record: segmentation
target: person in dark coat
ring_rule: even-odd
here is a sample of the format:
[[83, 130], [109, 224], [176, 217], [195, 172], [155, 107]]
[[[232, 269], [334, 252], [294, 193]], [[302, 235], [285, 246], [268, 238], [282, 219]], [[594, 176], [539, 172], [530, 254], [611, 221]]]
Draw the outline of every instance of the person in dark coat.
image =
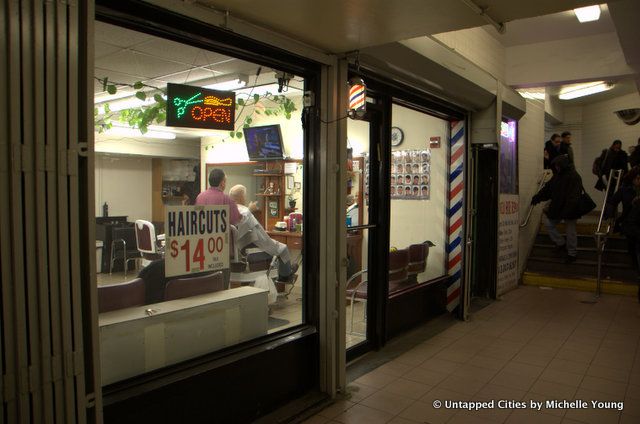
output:
[[572, 146], [572, 136], [571, 132], [567, 131], [564, 131], [561, 135], [562, 140], [562, 144], [564, 147], [571, 163], [575, 164], [574, 158], [574, 154]]
[[[636, 262], [640, 263], [640, 197], [636, 197], [632, 202], [632, 207], [623, 225], [623, 231], [628, 240], [632, 240], [635, 241]], [[640, 273], [637, 277], [639, 286], [638, 291], [638, 300], [640, 303]]]
[[[629, 162], [627, 153], [622, 148], [622, 142], [619, 140], [615, 140], [609, 149], [603, 150], [601, 156], [601, 165], [600, 174], [597, 182], [595, 188], [601, 191], [605, 191], [609, 175], [611, 170], [622, 170], [624, 175], [628, 170], [628, 162]], [[611, 183], [611, 187], [615, 187], [617, 180], [613, 179]]]
[[565, 144], [563, 144], [560, 134], [553, 134], [550, 139], [545, 143], [544, 154], [544, 169], [551, 169], [551, 162], [557, 157], [564, 154], [567, 154], [567, 149]]
[[620, 203], [622, 203], [622, 212], [616, 220], [616, 229], [626, 235], [628, 244], [628, 251], [631, 256], [633, 264], [636, 270], [640, 270], [638, 266], [636, 247], [638, 240], [631, 235], [627, 235], [624, 227], [631, 224], [628, 219], [632, 209], [634, 199], [640, 196], [640, 167], [633, 167], [625, 177], [620, 188], [610, 199], [607, 203], [607, 207], [605, 211], [605, 218], [613, 217], [615, 211]]
[[[532, 205], [538, 204], [542, 201], [551, 200], [544, 211], [545, 221], [549, 236], [556, 245], [558, 250], [567, 250], [567, 256], [565, 262], [570, 263], [575, 261], [577, 256], [577, 235], [576, 226], [577, 220], [581, 217], [579, 209], [581, 195], [583, 190], [581, 178], [567, 155], [561, 155], [554, 159], [551, 165], [555, 172], [551, 179], [532, 199]], [[566, 231], [566, 240], [559, 233], [556, 226], [564, 220]]]
[[633, 147], [633, 149], [629, 157], [629, 163], [631, 167], [640, 166], [640, 138], [638, 138], [637, 145]]

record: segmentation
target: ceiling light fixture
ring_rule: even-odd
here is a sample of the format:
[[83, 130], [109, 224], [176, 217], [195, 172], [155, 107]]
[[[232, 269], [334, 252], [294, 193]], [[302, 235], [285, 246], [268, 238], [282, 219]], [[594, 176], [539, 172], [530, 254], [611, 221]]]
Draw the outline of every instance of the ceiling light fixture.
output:
[[600, 18], [601, 10], [599, 5], [590, 6], [579, 8], [574, 9], [574, 12], [578, 20], [582, 23], [587, 22], [596, 21]]
[[614, 84], [606, 83], [602, 81], [588, 83], [575, 85], [563, 88], [560, 92], [559, 99], [564, 100], [569, 100], [594, 94], [610, 90], [614, 87]]
[[225, 91], [236, 90], [242, 88], [246, 86], [248, 82], [248, 77], [245, 75], [237, 75], [232, 79], [225, 81], [218, 82], [211, 84], [203, 86], [203, 88]]
[[151, 130], [146, 132], [147, 133], [142, 134], [139, 129], [114, 125], [113, 127], [105, 131], [104, 134], [108, 136], [115, 136], [137, 138], [142, 137], [149, 138], [162, 139], [166, 139], [171, 140], [176, 138], [176, 134], [171, 132], [165, 131], [155, 131]]
[[520, 95], [524, 98], [526, 99], [537, 100], [545, 100], [545, 92], [530, 91], [524, 90], [517, 90]]
[[[148, 96], [145, 100], [141, 100], [134, 96], [121, 100], [103, 102], [109, 104], [109, 109], [111, 112], [115, 112], [127, 109], [139, 107], [152, 105], [156, 103], [152, 96]], [[104, 106], [98, 105], [98, 110], [99, 114], [105, 114]], [[166, 100], [166, 95], [161, 96]]]

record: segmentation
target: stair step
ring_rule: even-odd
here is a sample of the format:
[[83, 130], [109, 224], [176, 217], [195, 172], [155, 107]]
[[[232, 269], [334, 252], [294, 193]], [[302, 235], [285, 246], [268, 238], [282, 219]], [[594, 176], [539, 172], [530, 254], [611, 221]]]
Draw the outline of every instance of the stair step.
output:
[[[551, 260], [548, 258], [542, 258], [530, 257], [527, 263], [526, 271], [549, 275], [559, 277], [595, 278], [597, 275], [597, 265], [592, 261], [580, 261], [570, 264], [563, 264], [563, 257], [556, 260]], [[629, 267], [613, 267], [608, 264], [602, 267], [602, 279], [608, 279], [635, 283], [637, 278], [636, 271]]]
[[[597, 222], [591, 223], [587, 223], [579, 222], [576, 226], [576, 232], [580, 235], [593, 235], [597, 228]], [[547, 234], [547, 227], [542, 222], [538, 233]], [[556, 226], [559, 232], [565, 233], [565, 224], [561, 223]]]
[[[626, 250], [618, 249], [607, 249], [603, 253], [602, 259], [604, 264], [616, 263], [623, 264], [629, 267], [633, 266], [632, 259]], [[554, 245], [548, 244], [535, 244], [531, 253], [531, 257], [542, 258], [553, 258], [564, 257], [567, 251], [558, 251]], [[578, 247], [578, 258], [590, 261], [597, 262], [598, 258], [598, 253], [596, 247]]]
[[[592, 278], [570, 277], [562, 277], [530, 272], [525, 272], [522, 279], [523, 284], [531, 286], [539, 286], [586, 291], [591, 291], [595, 293], [596, 285], [596, 279]], [[603, 279], [601, 283], [601, 289], [602, 293], [635, 296], [637, 295], [638, 288], [637, 284], [623, 281], [609, 280]]]
[[[607, 238], [606, 250], [627, 250], [627, 240], [623, 237], [616, 235], [614, 235]], [[592, 235], [582, 235], [578, 234], [578, 246], [581, 248], [595, 248], [596, 244], [595, 237]], [[535, 240], [535, 244], [553, 244], [549, 237], [546, 233], [542, 234], [538, 233]], [[566, 234], [561, 233], [562, 237]]]

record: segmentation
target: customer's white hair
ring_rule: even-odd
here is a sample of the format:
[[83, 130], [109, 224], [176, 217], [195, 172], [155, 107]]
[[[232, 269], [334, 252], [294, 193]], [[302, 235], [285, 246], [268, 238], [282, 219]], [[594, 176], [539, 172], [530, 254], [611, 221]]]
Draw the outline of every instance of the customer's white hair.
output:
[[238, 203], [241, 201], [246, 201], [246, 191], [247, 193], [246, 187], [240, 184], [233, 186], [229, 191], [229, 195], [232, 199]]

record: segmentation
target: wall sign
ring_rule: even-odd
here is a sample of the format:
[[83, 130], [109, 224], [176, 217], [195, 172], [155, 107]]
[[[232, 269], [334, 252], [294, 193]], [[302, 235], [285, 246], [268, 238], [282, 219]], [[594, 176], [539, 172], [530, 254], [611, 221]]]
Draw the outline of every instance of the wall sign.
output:
[[430, 137], [429, 143], [431, 148], [440, 148], [441, 142], [441, 137], [437, 136], [433, 136], [435, 137]]
[[225, 205], [207, 205], [205, 206], [166, 206], [165, 227], [166, 242], [165, 251], [165, 277], [187, 275], [192, 273], [211, 272], [229, 268], [229, 207]]
[[195, 86], [172, 84], [167, 84], [167, 106], [166, 125], [174, 127], [203, 128], [217, 130], [233, 130], [235, 118], [235, 93], [231, 92], [212, 90]]

